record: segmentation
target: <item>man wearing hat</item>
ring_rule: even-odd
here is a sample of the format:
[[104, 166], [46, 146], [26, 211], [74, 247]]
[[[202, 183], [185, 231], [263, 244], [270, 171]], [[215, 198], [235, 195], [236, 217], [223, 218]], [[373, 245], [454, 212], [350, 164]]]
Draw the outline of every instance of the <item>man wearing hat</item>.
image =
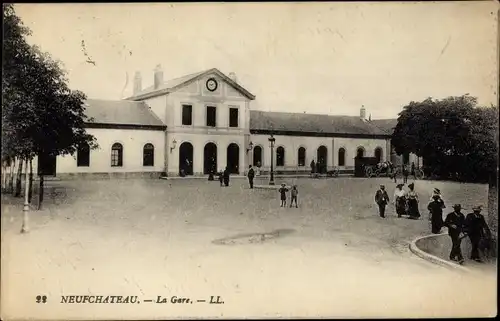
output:
[[252, 165], [249, 165], [249, 169], [247, 175], [250, 187], [250, 189], [253, 189], [253, 185], [254, 181], [255, 173], [253, 168]]
[[463, 233], [465, 221], [465, 216], [461, 212], [461, 205], [456, 203], [453, 207], [454, 211], [447, 215], [443, 225], [448, 228], [448, 233], [451, 238], [452, 242], [452, 247], [450, 255], [450, 260], [457, 260], [460, 264], [464, 264], [464, 259], [461, 252], [461, 234]]
[[385, 208], [386, 206], [389, 202], [389, 198], [384, 185], [380, 185], [380, 189], [376, 191], [375, 197], [375, 201], [377, 204], [379, 208], [379, 213], [380, 217], [384, 218], [385, 216]]
[[432, 233], [437, 234], [439, 234], [443, 225], [443, 220], [442, 216], [443, 214], [443, 210], [445, 207], [443, 200], [441, 199], [439, 195], [435, 194], [432, 200], [428, 205], [427, 209], [429, 210], [432, 229]]
[[468, 214], [465, 220], [465, 224], [467, 233], [470, 239], [472, 247], [470, 259], [474, 260], [477, 262], [482, 262], [479, 255], [479, 249], [481, 241], [486, 244], [490, 239], [491, 233], [483, 215], [480, 213], [482, 209], [481, 206], [473, 206], [473, 213]]

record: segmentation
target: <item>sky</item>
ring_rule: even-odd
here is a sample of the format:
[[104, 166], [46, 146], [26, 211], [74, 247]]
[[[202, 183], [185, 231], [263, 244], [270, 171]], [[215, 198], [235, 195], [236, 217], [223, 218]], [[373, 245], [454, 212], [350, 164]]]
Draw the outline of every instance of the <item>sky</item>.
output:
[[[498, 100], [498, 6], [494, 1], [474, 2], [414, 3], [342, 3], [334, 2], [312, 3], [222, 3], [21, 4], [15, 5], [17, 13], [33, 33], [28, 40], [62, 62], [71, 88], [83, 91], [89, 98], [117, 100], [131, 95], [134, 72], [141, 71], [143, 87], [152, 86], [154, 66], [161, 64], [166, 80], [216, 67], [224, 73], [235, 72], [239, 83], [257, 97], [250, 107], [257, 110], [342, 115], [358, 115], [362, 104], [373, 119], [395, 118], [405, 104], [431, 97], [436, 99], [468, 93], [479, 98], [479, 104], [496, 104]], [[87, 63], [87, 55], [95, 64]]]

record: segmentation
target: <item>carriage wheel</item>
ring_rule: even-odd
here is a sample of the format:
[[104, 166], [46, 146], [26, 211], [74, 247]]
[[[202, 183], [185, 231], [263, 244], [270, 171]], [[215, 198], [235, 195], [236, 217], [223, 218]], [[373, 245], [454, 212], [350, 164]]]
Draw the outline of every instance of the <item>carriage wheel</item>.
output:
[[416, 179], [420, 180], [424, 178], [424, 176], [425, 176], [423, 171], [420, 169], [416, 169], [415, 172], [415, 179]]
[[379, 177], [380, 177], [381, 171], [382, 170], [378, 169], [376, 171], [375, 169], [374, 176]]
[[340, 169], [336, 168], [333, 170], [333, 177], [338, 177], [339, 175], [339, 170]]
[[365, 171], [365, 176], [368, 178], [372, 177], [374, 173], [373, 174], [373, 169], [370, 167], [368, 167]]

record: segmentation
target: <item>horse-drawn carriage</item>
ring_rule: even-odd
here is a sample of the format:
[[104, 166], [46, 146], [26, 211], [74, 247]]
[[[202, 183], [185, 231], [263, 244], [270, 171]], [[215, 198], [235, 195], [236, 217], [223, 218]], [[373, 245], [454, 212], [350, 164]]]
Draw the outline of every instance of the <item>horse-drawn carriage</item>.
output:
[[[403, 177], [403, 170], [402, 166], [396, 166], [388, 160], [384, 162], [378, 162], [374, 165], [365, 166], [365, 177], [379, 177], [383, 176], [390, 177]], [[405, 165], [408, 172], [408, 176], [412, 176], [416, 179], [421, 179], [424, 177], [424, 173], [422, 169], [415, 167], [412, 172], [412, 169], [410, 165]]]
[[365, 168], [365, 176], [368, 177], [381, 177], [379, 176], [393, 177], [394, 174], [399, 175], [397, 174], [401, 174], [401, 170], [393, 165], [390, 161], [380, 162], [377, 160], [378, 161], [374, 164], [366, 165]]

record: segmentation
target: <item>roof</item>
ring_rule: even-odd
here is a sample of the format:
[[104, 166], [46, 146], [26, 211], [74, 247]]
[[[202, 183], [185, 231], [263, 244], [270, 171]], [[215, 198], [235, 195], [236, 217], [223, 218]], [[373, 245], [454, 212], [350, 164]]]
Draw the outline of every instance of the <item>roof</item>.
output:
[[376, 120], [371, 120], [371, 123], [387, 133], [392, 135], [392, 133], [393, 133], [398, 121], [396, 120], [398, 119], [380, 119]]
[[86, 124], [113, 125], [122, 125], [135, 127], [166, 128], [165, 124], [152, 112], [147, 104], [143, 102], [139, 102], [123, 100], [106, 100], [88, 99], [85, 103], [86, 109], [85, 114], [89, 117], [94, 119]]
[[336, 135], [387, 136], [387, 132], [367, 121], [363, 121], [359, 116], [340, 116], [313, 114], [291, 113], [256, 111], [250, 111], [250, 131], [262, 131], [306, 133], [310, 133]]
[[164, 94], [170, 93], [176, 90], [180, 87], [188, 84], [200, 78], [212, 73], [216, 74], [232, 86], [246, 97], [254, 101], [255, 96], [249, 92], [239, 84], [228, 77], [216, 68], [211, 69], [187, 75], [167, 81], [161, 84], [156, 90], [153, 85], [143, 90], [139, 93], [131, 97], [125, 99], [130, 100], [136, 100], [149, 98]]

